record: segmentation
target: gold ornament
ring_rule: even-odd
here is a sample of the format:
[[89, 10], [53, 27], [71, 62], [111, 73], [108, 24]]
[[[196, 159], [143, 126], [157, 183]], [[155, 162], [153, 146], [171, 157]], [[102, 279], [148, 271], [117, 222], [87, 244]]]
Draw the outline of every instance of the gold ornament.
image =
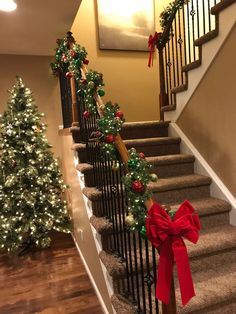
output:
[[127, 217], [126, 215], [125, 221], [126, 225], [131, 226], [135, 223], [135, 220], [132, 214], [130, 212]]

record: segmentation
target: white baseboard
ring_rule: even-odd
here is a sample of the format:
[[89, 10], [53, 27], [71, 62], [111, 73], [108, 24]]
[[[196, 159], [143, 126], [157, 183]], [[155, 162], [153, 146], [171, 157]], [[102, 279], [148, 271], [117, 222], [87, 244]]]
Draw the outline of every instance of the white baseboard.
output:
[[[84, 257], [75, 238], [74, 239], [75, 243], [82, 260], [86, 270], [94, 288], [96, 294], [98, 298], [103, 310], [105, 314], [116, 314], [116, 312], [112, 305], [111, 305], [113, 312], [113, 313], [108, 312], [107, 308], [103, 300], [96, 282], [95, 282], [91, 273]], [[99, 258], [101, 267], [103, 272], [105, 282], [107, 287], [108, 293], [110, 297], [114, 294], [114, 291], [112, 279], [104, 265]], [[101, 237], [97, 232], [95, 228], [90, 224], [91, 229], [93, 236], [98, 256], [102, 250], [102, 246]], [[86, 210], [89, 219], [92, 215], [92, 212], [91, 203], [85, 195], [83, 195], [84, 202]], [[78, 180], [80, 184], [81, 190], [85, 187], [84, 180], [84, 175], [76, 169], [78, 177]], [[78, 163], [77, 157], [76, 159], [75, 157], [74, 162], [75, 168]]]
[[182, 153], [194, 154], [195, 158], [195, 162], [194, 167], [195, 172], [204, 175], [210, 176], [212, 180], [211, 189], [211, 195], [218, 198], [223, 199], [227, 201], [231, 204], [232, 208], [230, 215], [230, 222], [232, 225], [236, 225], [236, 199], [221, 180], [199, 152], [194, 146], [183, 132], [176, 123], [171, 123], [169, 127], [169, 136], [177, 136], [181, 138], [181, 144], [180, 148]]

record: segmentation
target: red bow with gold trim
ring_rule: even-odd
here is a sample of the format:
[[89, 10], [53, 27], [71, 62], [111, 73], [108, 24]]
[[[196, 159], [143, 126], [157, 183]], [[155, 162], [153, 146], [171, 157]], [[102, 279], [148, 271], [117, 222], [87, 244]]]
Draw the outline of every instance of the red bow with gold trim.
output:
[[160, 255], [158, 270], [158, 275], [156, 291], [156, 297], [167, 305], [169, 302], [174, 259], [176, 261], [177, 271], [179, 280], [182, 302], [185, 306], [191, 298], [195, 295], [191, 273], [186, 246], [182, 238], [183, 237], [194, 243], [198, 242], [200, 226], [199, 217], [194, 213], [194, 209], [190, 203], [186, 200], [179, 208], [172, 220], [164, 209], [158, 204], [154, 203], [148, 212], [148, 216], [146, 220], [146, 224], [147, 236], [154, 246], [159, 249]]

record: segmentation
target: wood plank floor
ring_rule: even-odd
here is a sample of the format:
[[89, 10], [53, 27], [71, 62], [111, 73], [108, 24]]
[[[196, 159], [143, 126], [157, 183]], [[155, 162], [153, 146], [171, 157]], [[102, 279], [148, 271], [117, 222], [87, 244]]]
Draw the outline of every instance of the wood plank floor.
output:
[[87, 274], [70, 235], [56, 233], [53, 237], [53, 243], [51, 248], [43, 250], [32, 249], [27, 255], [20, 257], [11, 257], [1, 254], [0, 257], [0, 314], [28, 314], [32, 313], [55, 314], [102, 314], [103, 312], [99, 303]]

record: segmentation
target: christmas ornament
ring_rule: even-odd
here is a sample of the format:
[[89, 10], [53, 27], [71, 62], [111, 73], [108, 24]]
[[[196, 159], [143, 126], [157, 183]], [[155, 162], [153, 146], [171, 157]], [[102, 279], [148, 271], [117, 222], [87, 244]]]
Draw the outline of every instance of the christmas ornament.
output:
[[70, 51], [70, 55], [72, 58], [76, 58], [77, 54], [74, 50], [72, 50]]
[[89, 64], [89, 60], [88, 59], [84, 59], [83, 62], [86, 66], [87, 65]]
[[144, 153], [142, 151], [141, 153], [140, 151], [139, 156], [141, 159], [145, 159], [146, 157]]
[[105, 136], [105, 142], [109, 143], [113, 143], [115, 139], [114, 135], [113, 134], [109, 134]]
[[138, 164], [138, 160], [136, 159], [129, 159], [127, 163], [129, 169], [132, 170], [136, 169]]
[[84, 111], [83, 116], [85, 119], [86, 119], [90, 118], [91, 114], [89, 111]]
[[146, 232], [146, 227], [144, 226], [142, 226], [140, 232], [141, 237], [145, 240], [148, 240]]
[[128, 216], [125, 217], [125, 222], [127, 226], [133, 226], [131, 225], [135, 224], [135, 220], [132, 214], [130, 213], [129, 212]]
[[101, 97], [103, 97], [105, 95], [105, 91], [103, 89], [99, 89], [98, 91], [98, 95]]
[[150, 179], [152, 182], [156, 182], [158, 178], [158, 177], [155, 173], [151, 173], [150, 175]]
[[112, 170], [115, 172], [119, 170], [120, 168], [119, 162], [114, 162], [112, 166]]
[[136, 181], [132, 182], [132, 187], [131, 185], [132, 190], [136, 193], [140, 193], [143, 192], [144, 188], [144, 186], [143, 182], [139, 180], [134, 180]]
[[67, 72], [66, 75], [67, 78], [69, 79], [73, 76], [71, 72]]
[[124, 114], [122, 113], [124, 112], [118, 111], [115, 113], [115, 116], [121, 119], [123, 119]]

